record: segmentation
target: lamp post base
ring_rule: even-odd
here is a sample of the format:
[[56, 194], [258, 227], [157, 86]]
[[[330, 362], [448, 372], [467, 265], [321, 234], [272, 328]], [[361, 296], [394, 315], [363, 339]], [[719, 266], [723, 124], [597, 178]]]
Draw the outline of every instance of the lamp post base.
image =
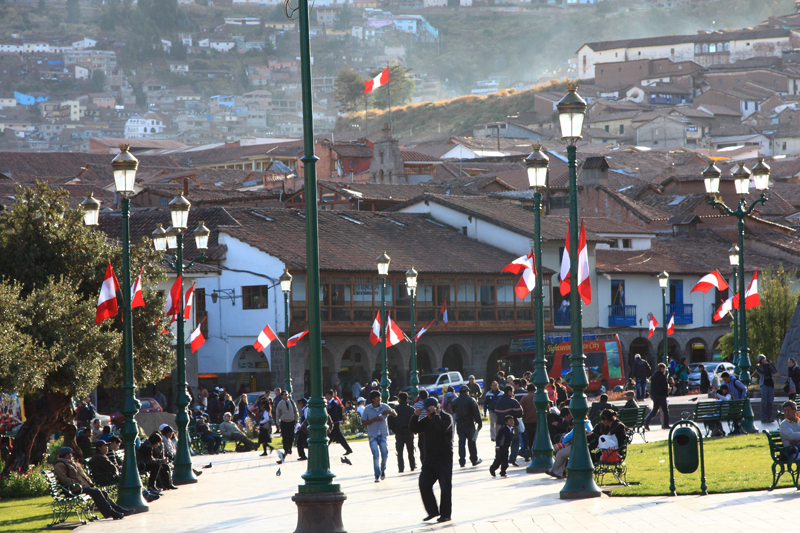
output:
[[598, 498], [603, 496], [602, 492], [598, 490], [597, 492], [591, 491], [560, 491], [560, 499], [571, 500], [575, 499], [579, 499]]
[[346, 533], [342, 520], [342, 506], [347, 497], [342, 491], [332, 493], [296, 493], [292, 498], [298, 509], [298, 522], [294, 533]]
[[551, 451], [549, 454], [541, 456], [534, 455], [530, 463], [526, 468], [526, 473], [545, 473], [553, 468], [554, 464], [553, 455]]
[[189, 466], [188, 473], [181, 473], [179, 476], [177, 469], [173, 474], [173, 483], [176, 485], [181, 485], [197, 483], [198, 479], [194, 474], [194, 473]]
[[592, 471], [568, 471], [567, 481], [560, 493], [560, 499], [584, 499], [602, 497], [603, 493], [595, 482]]
[[741, 429], [747, 433], [757, 433], [758, 431], [754, 424], [754, 415], [751, 404], [749, 398], [746, 398], [745, 401], [743, 413], [743, 420], [741, 424]]

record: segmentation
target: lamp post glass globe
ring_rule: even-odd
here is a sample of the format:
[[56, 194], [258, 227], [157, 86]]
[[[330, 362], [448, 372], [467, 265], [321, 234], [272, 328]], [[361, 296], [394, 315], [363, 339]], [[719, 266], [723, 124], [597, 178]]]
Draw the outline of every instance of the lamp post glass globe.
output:
[[733, 174], [734, 181], [736, 192], [741, 196], [746, 196], [749, 192], [750, 178], [751, 174], [750, 170], [745, 167], [740, 161], [739, 166]]
[[194, 233], [195, 241], [197, 250], [202, 252], [206, 250], [208, 246], [208, 242], [210, 234], [210, 230], [204, 225], [204, 221], [200, 221], [198, 226]]
[[384, 277], [388, 275], [389, 267], [391, 259], [385, 251], [376, 259], [378, 271], [379, 276]]
[[562, 134], [562, 138], [573, 144], [582, 138], [581, 136], [585, 113], [587, 105], [577, 92], [577, 84], [567, 84], [568, 93], [557, 104], [560, 125]]
[[416, 289], [417, 285], [418, 272], [413, 267], [406, 272], [407, 291], [410, 296], [415, 289]]
[[178, 248], [177, 242], [177, 238], [178, 232], [171, 226], [167, 228], [165, 235], [166, 237], [167, 248], [170, 250], [174, 250]]
[[99, 212], [101, 203], [93, 197], [93, 193], [90, 193], [84, 201], [80, 204], [84, 210], [84, 222], [87, 227], [96, 227], [99, 223]]
[[752, 170], [752, 174], [755, 187], [758, 191], [766, 191], [769, 187], [770, 167], [765, 163], [763, 157], [758, 157], [758, 161]]
[[658, 279], [659, 285], [662, 289], [666, 289], [668, 285], [669, 275], [667, 272], [663, 271], [658, 275]]
[[161, 252], [166, 252], [167, 248], [167, 232], [163, 228], [162, 224], [158, 222], [156, 229], [151, 233], [155, 250]]
[[719, 193], [719, 185], [721, 173], [719, 168], [715, 165], [713, 160], [709, 160], [709, 165], [703, 172], [704, 182], [706, 193], [711, 195], [715, 195]]
[[288, 272], [288, 268], [285, 268], [283, 273], [279, 279], [281, 287], [282, 292], [287, 293], [291, 292], [292, 277], [290, 273]]
[[735, 245], [729, 250], [729, 259], [730, 265], [735, 267], [739, 265], [739, 247]]
[[526, 159], [527, 174], [530, 188], [536, 190], [546, 189], [546, 187], [549, 159], [547, 155], [543, 153], [541, 144], [537, 143], [533, 145], [533, 151]]
[[120, 152], [111, 162], [115, 182], [116, 192], [125, 198], [133, 195], [135, 191], [135, 177], [139, 162], [129, 151], [129, 145], [123, 144], [119, 146]]
[[173, 228], [174, 228], [179, 232], [185, 231], [187, 228], [189, 211], [192, 204], [181, 194], [178, 194], [169, 204], [169, 209]]

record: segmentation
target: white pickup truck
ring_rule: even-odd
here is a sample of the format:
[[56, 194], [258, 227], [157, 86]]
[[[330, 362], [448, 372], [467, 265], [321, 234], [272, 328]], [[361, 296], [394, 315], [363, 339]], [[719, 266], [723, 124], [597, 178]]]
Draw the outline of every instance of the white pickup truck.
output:
[[[434, 393], [441, 397], [443, 387], [445, 386], [454, 388], [454, 392], [458, 393], [459, 389], [461, 385], [467, 385], [468, 381], [464, 380], [460, 372], [453, 372], [445, 368], [441, 373], [424, 374], [420, 376], [419, 389], [424, 389], [429, 393]], [[484, 389], [483, 384], [483, 380], [476, 379], [476, 383], [480, 385], [482, 391]]]

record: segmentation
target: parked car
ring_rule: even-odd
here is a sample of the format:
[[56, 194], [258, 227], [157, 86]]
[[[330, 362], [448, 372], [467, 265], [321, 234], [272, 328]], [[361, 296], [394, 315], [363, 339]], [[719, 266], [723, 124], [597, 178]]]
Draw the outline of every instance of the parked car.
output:
[[[427, 374], [421, 375], [419, 379], [419, 389], [426, 389], [430, 395], [434, 393], [441, 397], [443, 387], [453, 388], [457, 394], [461, 385], [465, 385], [469, 382], [465, 380], [459, 372], [450, 372], [447, 368], [443, 368], [441, 373]], [[482, 390], [485, 390], [483, 384], [483, 380], [481, 379], [475, 381], [480, 385]]]
[[688, 387], [691, 389], [698, 389], [700, 385], [700, 376], [699, 365], [704, 365], [710, 382], [712, 382], [715, 374], [719, 377], [723, 372], [727, 372], [733, 375], [735, 366], [732, 363], [726, 362], [717, 363], [713, 362], [707, 362], [703, 363], [693, 363], [689, 365]]
[[[163, 412], [162, 406], [153, 398], [146, 397], [144, 398], [137, 398], [141, 404], [139, 413], [159, 412]], [[124, 415], [119, 410], [120, 405], [118, 401], [110, 405], [107, 410], [114, 409], [114, 411], [105, 414], [110, 418], [110, 421], [118, 426], [124, 421]]]

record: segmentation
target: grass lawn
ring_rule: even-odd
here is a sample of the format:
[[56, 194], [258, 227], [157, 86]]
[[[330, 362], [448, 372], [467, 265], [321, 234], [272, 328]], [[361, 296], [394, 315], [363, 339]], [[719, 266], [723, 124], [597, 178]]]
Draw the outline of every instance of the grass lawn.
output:
[[[722, 493], [765, 490], [772, 486], [771, 460], [766, 435], [753, 435], [733, 436], [704, 440], [706, 482], [709, 493]], [[645, 496], [668, 495], [670, 478], [669, 453], [666, 440], [654, 443], [632, 445], [628, 448], [627, 461], [628, 472], [627, 479], [631, 486], [612, 489], [612, 496]], [[675, 471], [676, 492], [680, 495], [700, 493], [700, 467], [694, 474], [682, 474]], [[778, 488], [792, 487], [791, 476], [786, 472], [779, 481]], [[606, 476], [605, 481], [614, 480], [610, 476]]]
[[8, 499], [0, 500], [0, 532], [9, 532], [20, 533], [32, 531], [38, 531], [46, 527], [52, 519], [51, 505], [52, 499], [49, 495], [35, 498], [15, 499]]

